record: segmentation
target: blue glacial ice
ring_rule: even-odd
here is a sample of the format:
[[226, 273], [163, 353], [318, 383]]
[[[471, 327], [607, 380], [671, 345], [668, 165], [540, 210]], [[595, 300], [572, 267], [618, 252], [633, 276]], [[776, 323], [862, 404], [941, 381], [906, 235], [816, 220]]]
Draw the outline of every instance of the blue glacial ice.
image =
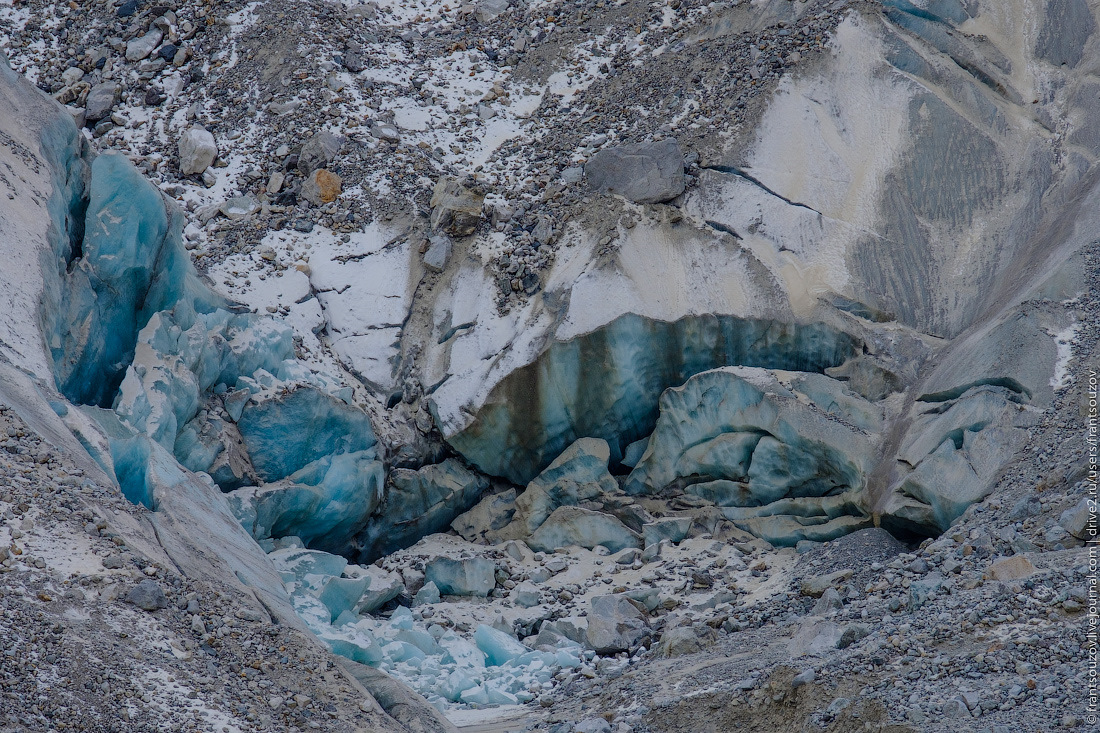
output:
[[[335, 653], [380, 669], [404, 681], [441, 710], [458, 703], [509, 704], [527, 702], [563, 668], [573, 669], [592, 657], [579, 643], [560, 636], [555, 647], [532, 650], [504, 631], [481, 624], [468, 636], [426, 620], [417, 620], [409, 609], [399, 605], [387, 619], [358, 614], [360, 589], [369, 589], [376, 580], [360, 575], [362, 568], [347, 565], [345, 559], [317, 551], [290, 548], [273, 552], [268, 556], [281, 571], [296, 611], [316, 635]], [[424, 599], [430, 603], [439, 603], [439, 596]]]
[[117, 478], [126, 496], [155, 510], [157, 501], [152, 487], [171, 487], [173, 470], [182, 481], [189, 471], [207, 473], [225, 490], [287, 478], [289, 485], [256, 486], [252, 501], [236, 503], [258, 539], [290, 533], [328, 548], [344, 548], [380, 500], [384, 468], [372, 449], [377, 441], [366, 413], [350, 404], [352, 391], [333, 376], [318, 373], [295, 359], [292, 329], [269, 318], [242, 311], [201, 283], [180, 240], [182, 216], [121, 154], [102, 154], [87, 165], [74, 149], [66, 188], [52, 205], [67, 234], [54, 241], [57, 279], [47, 284], [42, 322], [49, 343], [58, 387], [73, 403], [84, 405], [101, 426], [107, 442], [85, 441], [94, 457]]

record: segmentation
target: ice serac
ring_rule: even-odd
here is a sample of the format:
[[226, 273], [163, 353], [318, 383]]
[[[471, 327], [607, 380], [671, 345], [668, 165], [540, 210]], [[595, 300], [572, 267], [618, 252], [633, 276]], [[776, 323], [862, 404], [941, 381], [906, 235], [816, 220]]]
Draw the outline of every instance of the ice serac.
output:
[[63, 277], [61, 311], [53, 320], [57, 331], [49, 334], [53, 361], [60, 390], [75, 403], [110, 406], [126, 368], [132, 361], [138, 334], [155, 312], [171, 308], [186, 293], [197, 297], [197, 309], [210, 311], [221, 299], [202, 288], [178, 239], [183, 222], [181, 216], [167, 206], [162, 195], [144, 179], [123, 155], [110, 153], [98, 156], [91, 162], [87, 205], [80, 248]]
[[489, 485], [486, 478], [471, 471], [455, 459], [447, 459], [441, 463], [426, 466], [418, 470], [397, 468], [390, 472], [389, 479], [390, 484], [380, 505], [356, 540], [361, 561], [370, 562], [386, 554], [411, 545], [424, 536], [445, 530], [457, 516], [471, 508]]
[[681, 385], [691, 375], [724, 365], [745, 365], [816, 372], [839, 365], [859, 351], [858, 338], [823, 323], [802, 324], [721, 316], [690, 316], [669, 323], [629, 313], [594, 331], [567, 341], [551, 343], [535, 362], [511, 373], [492, 392], [472, 423], [447, 439], [454, 448], [483, 471], [523, 484], [531, 480], [571, 443], [582, 437], [597, 437], [609, 442], [611, 463], [618, 464], [627, 446], [651, 432], [657, 417], [658, 399], [664, 388]]
[[371, 448], [377, 442], [368, 418], [365, 413], [322, 391], [307, 387], [294, 390], [288, 394], [246, 405], [237, 424], [260, 477], [266, 481], [277, 481], [327, 455], [355, 452]]

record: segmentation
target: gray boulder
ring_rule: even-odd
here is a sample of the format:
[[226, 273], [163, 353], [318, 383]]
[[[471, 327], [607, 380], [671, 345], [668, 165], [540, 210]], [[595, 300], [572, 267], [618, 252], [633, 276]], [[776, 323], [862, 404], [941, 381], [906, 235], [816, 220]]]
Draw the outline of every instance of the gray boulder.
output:
[[585, 165], [585, 174], [591, 187], [596, 191], [620, 195], [633, 202], [650, 204], [667, 201], [681, 194], [685, 189], [683, 155], [678, 142], [669, 139], [658, 142], [624, 145], [602, 150], [594, 154]]
[[191, 127], [183, 133], [178, 144], [178, 149], [180, 160], [180, 171], [182, 175], [201, 174], [212, 164], [217, 155], [218, 151], [214, 137], [210, 132], [201, 127]]
[[612, 654], [631, 650], [639, 645], [650, 633], [648, 616], [642, 604], [624, 595], [616, 595], [592, 597], [586, 633], [586, 640], [589, 646], [599, 654]]
[[343, 138], [325, 129], [315, 135], [303, 145], [300, 152], [297, 166], [302, 175], [308, 176], [316, 169], [324, 168], [335, 159], [344, 142]]
[[450, 238], [445, 235], [434, 235], [429, 239], [430, 244], [423, 257], [424, 266], [434, 272], [441, 272], [445, 269], [451, 255], [452, 249], [452, 243]]
[[96, 122], [108, 116], [119, 98], [120, 86], [114, 82], [104, 82], [91, 88], [86, 99], [85, 112], [85, 118], [87, 122]]
[[163, 37], [163, 33], [157, 28], [153, 28], [143, 36], [134, 39], [128, 42], [126, 46], [125, 55], [127, 61], [133, 62], [142, 60], [148, 57], [157, 47], [160, 43]]
[[557, 508], [544, 523], [528, 538], [527, 543], [535, 551], [550, 552], [559, 548], [574, 545], [591, 549], [601, 544], [614, 553], [628, 547], [642, 548], [642, 538], [613, 516], [578, 507], [567, 507]]
[[471, 510], [455, 518], [450, 527], [468, 541], [473, 542], [484, 537], [495, 541], [495, 533], [509, 524], [515, 513], [516, 492], [514, 488], [510, 488], [505, 491], [483, 497]]
[[438, 557], [429, 561], [425, 567], [425, 577], [428, 583], [434, 583], [441, 594], [461, 596], [487, 596], [495, 586], [495, 562], [485, 558], [471, 558], [457, 559]]
[[487, 23], [508, 9], [509, 5], [509, 0], [482, 0], [477, 5], [475, 12], [475, 16], [479, 23]]
[[688, 626], [679, 626], [667, 630], [663, 633], [657, 646], [657, 654], [661, 657], [673, 657], [696, 653], [701, 651], [705, 648], [704, 639], [699, 636], [694, 629]]
[[1091, 521], [1097, 508], [1095, 502], [1087, 498], [1083, 498], [1076, 506], [1066, 510], [1060, 515], [1059, 524], [1067, 532], [1074, 537], [1082, 540], [1095, 539], [1096, 533], [1096, 523]]
[[484, 195], [471, 191], [452, 179], [440, 178], [434, 189], [430, 204], [432, 210], [430, 222], [433, 230], [443, 232], [452, 236], [460, 237], [472, 234], [480, 223], [484, 199]]
[[127, 595], [125, 601], [134, 605], [143, 610], [150, 612], [167, 607], [168, 601], [161, 587], [154, 580], [144, 580], [132, 589]]

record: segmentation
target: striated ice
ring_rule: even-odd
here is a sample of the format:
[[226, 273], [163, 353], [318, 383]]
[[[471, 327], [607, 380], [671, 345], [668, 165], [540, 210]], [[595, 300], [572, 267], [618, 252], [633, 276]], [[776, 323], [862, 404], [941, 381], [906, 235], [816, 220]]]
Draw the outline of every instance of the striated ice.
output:
[[518, 658], [531, 651], [511, 636], [489, 626], [482, 624], [475, 630], [474, 639], [479, 649], [486, 654], [487, 665], [499, 666]]

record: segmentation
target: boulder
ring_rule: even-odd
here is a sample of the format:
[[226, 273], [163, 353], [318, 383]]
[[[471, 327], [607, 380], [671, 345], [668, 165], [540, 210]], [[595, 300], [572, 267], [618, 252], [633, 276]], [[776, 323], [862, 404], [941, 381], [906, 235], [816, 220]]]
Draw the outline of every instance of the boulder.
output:
[[341, 177], [324, 168], [319, 168], [312, 171], [303, 183], [298, 196], [317, 206], [334, 201], [340, 195], [342, 188], [342, 181]]
[[1095, 500], [1083, 497], [1077, 505], [1061, 513], [1059, 520], [1060, 526], [1073, 537], [1083, 540], [1095, 540], [1097, 532], [1097, 523], [1096, 519], [1097, 507]]
[[585, 638], [589, 646], [601, 655], [612, 654], [631, 650], [641, 644], [650, 634], [648, 615], [641, 603], [620, 594], [614, 595], [598, 596], [591, 599], [591, 610], [588, 616], [588, 625]]
[[691, 626], [678, 626], [667, 630], [663, 633], [656, 648], [657, 655], [666, 658], [696, 653], [705, 649], [704, 640], [700, 638]]
[[441, 234], [431, 236], [429, 246], [423, 257], [424, 266], [434, 272], [442, 272], [446, 267], [451, 255], [452, 249], [452, 244], [451, 240], [448, 236]]
[[485, 558], [471, 558], [455, 559], [443, 557], [435, 557], [425, 565], [425, 575], [427, 582], [434, 583], [441, 594], [461, 596], [487, 596], [495, 586], [495, 575], [496, 567], [494, 562]]
[[530, 608], [540, 604], [540, 591], [538, 587], [531, 583], [526, 581], [517, 585], [512, 594], [513, 601], [518, 606], [525, 608]]
[[210, 132], [201, 127], [191, 127], [184, 132], [180, 138], [178, 145], [178, 149], [180, 160], [180, 171], [182, 175], [202, 174], [212, 164], [217, 155], [218, 151], [214, 137]]
[[297, 168], [302, 175], [308, 177], [314, 170], [327, 167], [334, 159], [344, 144], [344, 138], [324, 129], [315, 135], [302, 146], [298, 159]]
[[487, 23], [508, 9], [509, 5], [509, 0], [481, 0], [477, 5], [474, 12], [476, 20], [480, 23]]
[[1025, 579], [1038, 571], [1026, 557], [1019, 555], [1015, 555], [995, 562], [987, 569], [986, 575], [993, 580], [1001, 582], [1008, 582]]
[[628, 547], [642, 548], [642, 538], [613, 516], [578, 507], [567, 506], [556, 509], [544, 523], [527, 539], [527, 544], [536, 551], [549, 552], [559, 548], [575, 545], [591, 549], [601, 544], [613, 553]]
[[154, 580], [144, 580], [132, 589], [125, 597], [126, 602], [130, 603], [145, 611], [153, 611], [167, 607], [168, 601], [161, 587]]
[[96, 122], [109, 116], [114, 106], [118, 100], [121, 87], [115, 82], [103, 82], [91, 88], [86, 99], [85, 110], [85, 118], [87, 122]]
[[854, 571], [850, 569], [844, 569], [822, 576], [815, 576], [804, 578], [801, 585], [801, 591], [803, 595], [809, 596], [815, 598], [819, 598], [824, 594], [827, 589], [835, 587], [839, 583], [847, 580], [852, 577]]
[[162, 31], [157, 28], [152, 28], [144, 35], [129, 41], [126, 46], [125, 57], [127, 61], [134, 62], [142, 60], [148, 57], [157, 47], [160, 43], [163, 37]]
[[432, 229], [452, 236], [461, 237], [473, 234], [481, 220], [484, 195], [471, 191], [452, 179], [440, 178], [435, 187], [430, 202], [432, 210], [430, 222]]
[[495, 535], [497, 531], [505, 527], [512, 519], [515, 513], [516, 492], [513, 487], [502, 492], [485, 496], [469, 511], [456, 517], [450, 527], [466, 540], [472, 542]]
[[676, 140], [667, 139], [659, 142], [624, 145], [604, 149], [596, 153], [589, 159], [584, 168], [590, 187], [599, 192], [620, 195], [634, 203], [650, 204], [668, 201], [682, 193], [685, 187], [683, 154]]

